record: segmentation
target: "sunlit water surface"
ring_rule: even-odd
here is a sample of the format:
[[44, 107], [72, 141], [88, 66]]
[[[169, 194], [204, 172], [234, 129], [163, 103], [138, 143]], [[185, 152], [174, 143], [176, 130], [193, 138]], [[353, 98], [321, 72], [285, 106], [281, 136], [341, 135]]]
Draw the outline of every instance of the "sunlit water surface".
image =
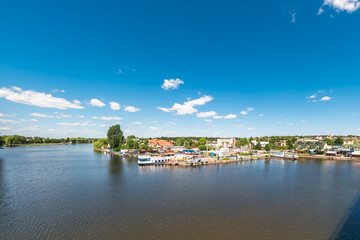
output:
[[138, 166], [136, 159], [113, 156], [93, 152], [91, 144], [67, 146], [33, 146], [0, 149], [0, 239], [347, 239], [360, 238], [360, 164], [355, 162], [311, 161], [290, 162], [279, 160], [245, 162], [189, 168], [160, 166]]

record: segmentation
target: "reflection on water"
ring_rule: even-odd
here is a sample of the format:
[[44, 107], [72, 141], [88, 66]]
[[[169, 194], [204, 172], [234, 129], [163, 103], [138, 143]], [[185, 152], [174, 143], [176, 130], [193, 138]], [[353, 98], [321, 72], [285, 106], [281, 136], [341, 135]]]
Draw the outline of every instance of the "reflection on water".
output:
[[145, 166], [139, 167], [136, 158], [125, 158], [93, 152], [91, 145], [72, 145], [68, 146], [30, 146], [0, 150], [0, 196], [0, 239], [249, 239], [347, 239], [355, 239], [359, 236], [360, 202], [359, 197], [360, 175], [360, 163], [323, 161], [300, 161], [296, 162], [279, 160], [254, 161], [196, 167]]

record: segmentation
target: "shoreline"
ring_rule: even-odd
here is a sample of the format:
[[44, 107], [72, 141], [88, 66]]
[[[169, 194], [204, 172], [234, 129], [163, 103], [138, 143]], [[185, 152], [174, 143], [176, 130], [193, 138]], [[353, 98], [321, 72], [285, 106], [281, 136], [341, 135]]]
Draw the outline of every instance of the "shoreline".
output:
[[[224, 164], [237, 162], [248, 161], [264, 160], [268, 160], [272, 158], [286, 161], [317, 160], [343, 161], [360, 161], [360, 157], [348, 157], [326, 156], [302, 156], [300, 155], [297, 160], [281, 158], [272, 157], [268, 154], [261, 154], [263, 155], [243, 156], [238, 156], [238, 158], [232, 157], [225, 159], [219, 159], [212, 157], [198, 156], [193, 159], [186, 159], [188, 160], [182, 159], [173, 160], [164, 163], [154, 164], [152, 165], [162, 165], [175, 166], [192, 167], [205, 165]], [[94, 151], [101, 152], [113, 155], [122, 156], [122, 154], [115, 152], [106, 152], [106, 150], [93, 149]]]

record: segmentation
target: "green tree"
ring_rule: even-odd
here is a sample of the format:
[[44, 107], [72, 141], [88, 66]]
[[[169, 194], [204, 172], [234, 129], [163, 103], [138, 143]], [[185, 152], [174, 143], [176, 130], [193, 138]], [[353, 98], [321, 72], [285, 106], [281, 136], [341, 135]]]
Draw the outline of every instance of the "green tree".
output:
[[123, 132], [122, 132], [119, 124], [118, 124], [111, 126], [108, 131], [107, 134], [108, 141], [111, 147], [113, 148], [117, 148], [123, 144], [124, 143], [124, 139]]
[[326, 141], [327, 145], [331, 146], [332, 145], [335, 143], [331, 140], [332, 139], [326, 138], [324, 140], [325, 143]]
[[176, 146], [184, 146], [185, 141], [186, 140], [182, 137], [179, 138], [178, 137], [175, 143]]
[[5, 139], [5, 145], [8, 146], [14, 146], [15, 144], [15, 137], [13, 136], [7, 136]]
[[336, 144], [344, 144], [344, 141], [340, 136], [338, 137], [337, 138], [334, 142]]
[[98, 139], [95, 143], [94, 141], [94, 148], [100, 150], [103, 148], [106, 148], [108, 145], [108, 140], [105, 138], [100, 138], [102, 139]]
[[198, 148], [199, 150], [203, 151], [207, 149], [206, 145], [199, 145]]
[[256, 151], [257, 150], [261, 150], [262, 148], [262, 147], [259, 141], [258, 140], [256, 145], [255, 146]]
[[238, 147], [245, 146], [249, 144], [249, 140], [246, 138], [242, 138], [240, 139], [236, 142], [236, 146]]
[[206, 145], [206, 139], [204, 138], [200, 138], [199, 143], [199, 145]]
[[271, 149], [270, 144], [266, 144], [265, 146], [265, 150], [268, 151], [272, 150]]

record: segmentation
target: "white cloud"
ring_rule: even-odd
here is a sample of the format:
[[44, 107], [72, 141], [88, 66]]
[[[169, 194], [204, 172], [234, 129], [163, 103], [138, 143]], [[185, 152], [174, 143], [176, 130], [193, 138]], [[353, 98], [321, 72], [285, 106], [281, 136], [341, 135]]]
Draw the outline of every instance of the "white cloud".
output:
[[103, 116], [101, 117], [100, 118], [100, 119], [106, 121], [117, 120], [121, 120], [124, 118], [120, 117], [107, 117]]
[[161, 110], [167, 112], [175, 111], [176, 113], [176, 115], [181, 115], [192, 114], [198, 112], [198, 109], [194, 108], [196, 106], [200, 106], [205, 104], [208, 102], [212, 101], [214, 99], [210, 96], [206, 96], [206, 95], [202, 97], [194, 100], [190, 100], [186, 102], [183, 103], [185, 104], [180, 104], [176, 103], [170, 108], [165, 108], [159, 107], [157, 108]]
[[154, 131], [155, 130], [159, 130], [161, 128], [155, 127], [150, 127], [150, 130]]
[[82, 121], [80, 122], [76, 122], [72, 123], [62, 122], [57, 123], [57, 125], [62, 126], [94, 126], [96, 125], [90, 122], [92, 121]]
[[254, 108], [250, 107], [247, 107], [247, 108], [246, 112], [245, 110], [240, 112], [240, 114], [244, 115], [248, 115], [249, 112], [254, 111]]
[[133, 125], [141, 125], [143, 123], [139, 122], [132, 122]]
[[312, 99], [316, 98], [317, 94], [314, 94], [310, 96], [306, 98], [311, 99]]
[[174, 122], [168, 122], [169, 125], [176, 125], [176, 123]]
[[280, 121], [277, 121], [278, 124], [282, 124], [284, 122]]
[[212, 122], [212, 120], [210, 119], [206, 119], [203, 121], [208, 122]]
[[0, 113], [0, 117], [16, 117], [16, 113], [8, 114], [4, 113]]
[[238, 128], [242, 128], [246, 125], [242, 124], [239, 124], [241, 125], [235, 125], [234, 127]]
[[124, 109], [124, 111], [132, 112], [136, 112], [142, 110], [133, 106], [126, 106]]
[[221, 119], [225, 117], [221, 116], [215, 116], [212, 118], [217, 119]]
[[52, 97], [52, 94], [49, 94], [38, 92], [31, 90], [27, 90], [25, 91], [20, 88], [16, 87], [12, 87], [12, 89], [6, 88], [4, 87], [0, 89], [0, 97], [3, 97], [8, 100], [14, 102], [34, 106], [46, 108], [53, 108], [65, 110], [68, 109], [83, 109], [79, 102], [71, 102], [63, 98]]
[[255, 128], [253, 127], [249, 127], [246, 129], [250, 130], [254, 130]]
[[214, 111], [210, 111], [208, 112], [200, 112], [195, 115], [199, 118], [206, 118], [215, 116], [218, 114]]
[[39, 120], [35, 119], [21, 119], [22, 122], [36, 122]]
[[69, 115], [68, 115], [61, 113], [54, 112], [55, 115], [51, 115], [39, 113], [32, 113], [28, 115], [35, 117], [48, 118], [69, 118], [73, 116]]
[[295, 23], [296, 19], [296, 13], [294, 9], [291, 13], [290, 11], [291, 15], [291, 22], [294, 23]]
[[166, 90], [173, 89], [177, 89], [180, 84], [184, 84], [184, 82], [178, 78], [176, 79], [171, 79], [169, 80], [165, 79], [164, 82], [161, 87]]
[[228, 114], [228, 115], [223, 118], [226, 119], [233, 119], [237, 118], [237, 116], [233, 114]]
[[21, 123], [19, 121], [8, 119], [0, 119], [0, 123]]
[[92, 99], [91, 98], [90, 103], [91, 106], [102, 107], [106, 106], [106, 104], [101, 101], [97, 99]]
[[321, 14], [324, 10], [323, 11], [323, 6], [329, 6], [330, 8], [334, 8], [335, 10], [339, 12], [341, 11], [345, 11], [349, 13], [351, 13], [359, 9], [360, 7], [360, 0], [324, 0], [324, 2], [322, 6], [320, 8], [318, 14]]
[[54, 93], [57, 92], [65, 93], [65, 90], [61, 90], [55, 89], [50, 91]]
[[245, 115], [249, 114], [248, 113], [247, 111], [241, 111], [240, 114]]
[[263, 114], [259, 114], [259, 117], [263, 117], [265, 115]]
[[115, 102], [111, 101], [113, 102], [109, 102], [110, 106], [111, 109], [114, 110], [119, 110], [121, 107], [119, 103]]
[[331, 97], [325, 96], [321, 98], [320, 101], [327, 101], [331, 100]]
[[293, 126], [295, 124], [293, 123], [287, 123], [288, 126]]
[[165, 112], [170, 112], [172, 111], [168, 108], [162, 107], [157, 107], [157, 109], [158, 109]]
[[9, 127], [0, 127], [0, 130], [11, 130], [11, 128]]

